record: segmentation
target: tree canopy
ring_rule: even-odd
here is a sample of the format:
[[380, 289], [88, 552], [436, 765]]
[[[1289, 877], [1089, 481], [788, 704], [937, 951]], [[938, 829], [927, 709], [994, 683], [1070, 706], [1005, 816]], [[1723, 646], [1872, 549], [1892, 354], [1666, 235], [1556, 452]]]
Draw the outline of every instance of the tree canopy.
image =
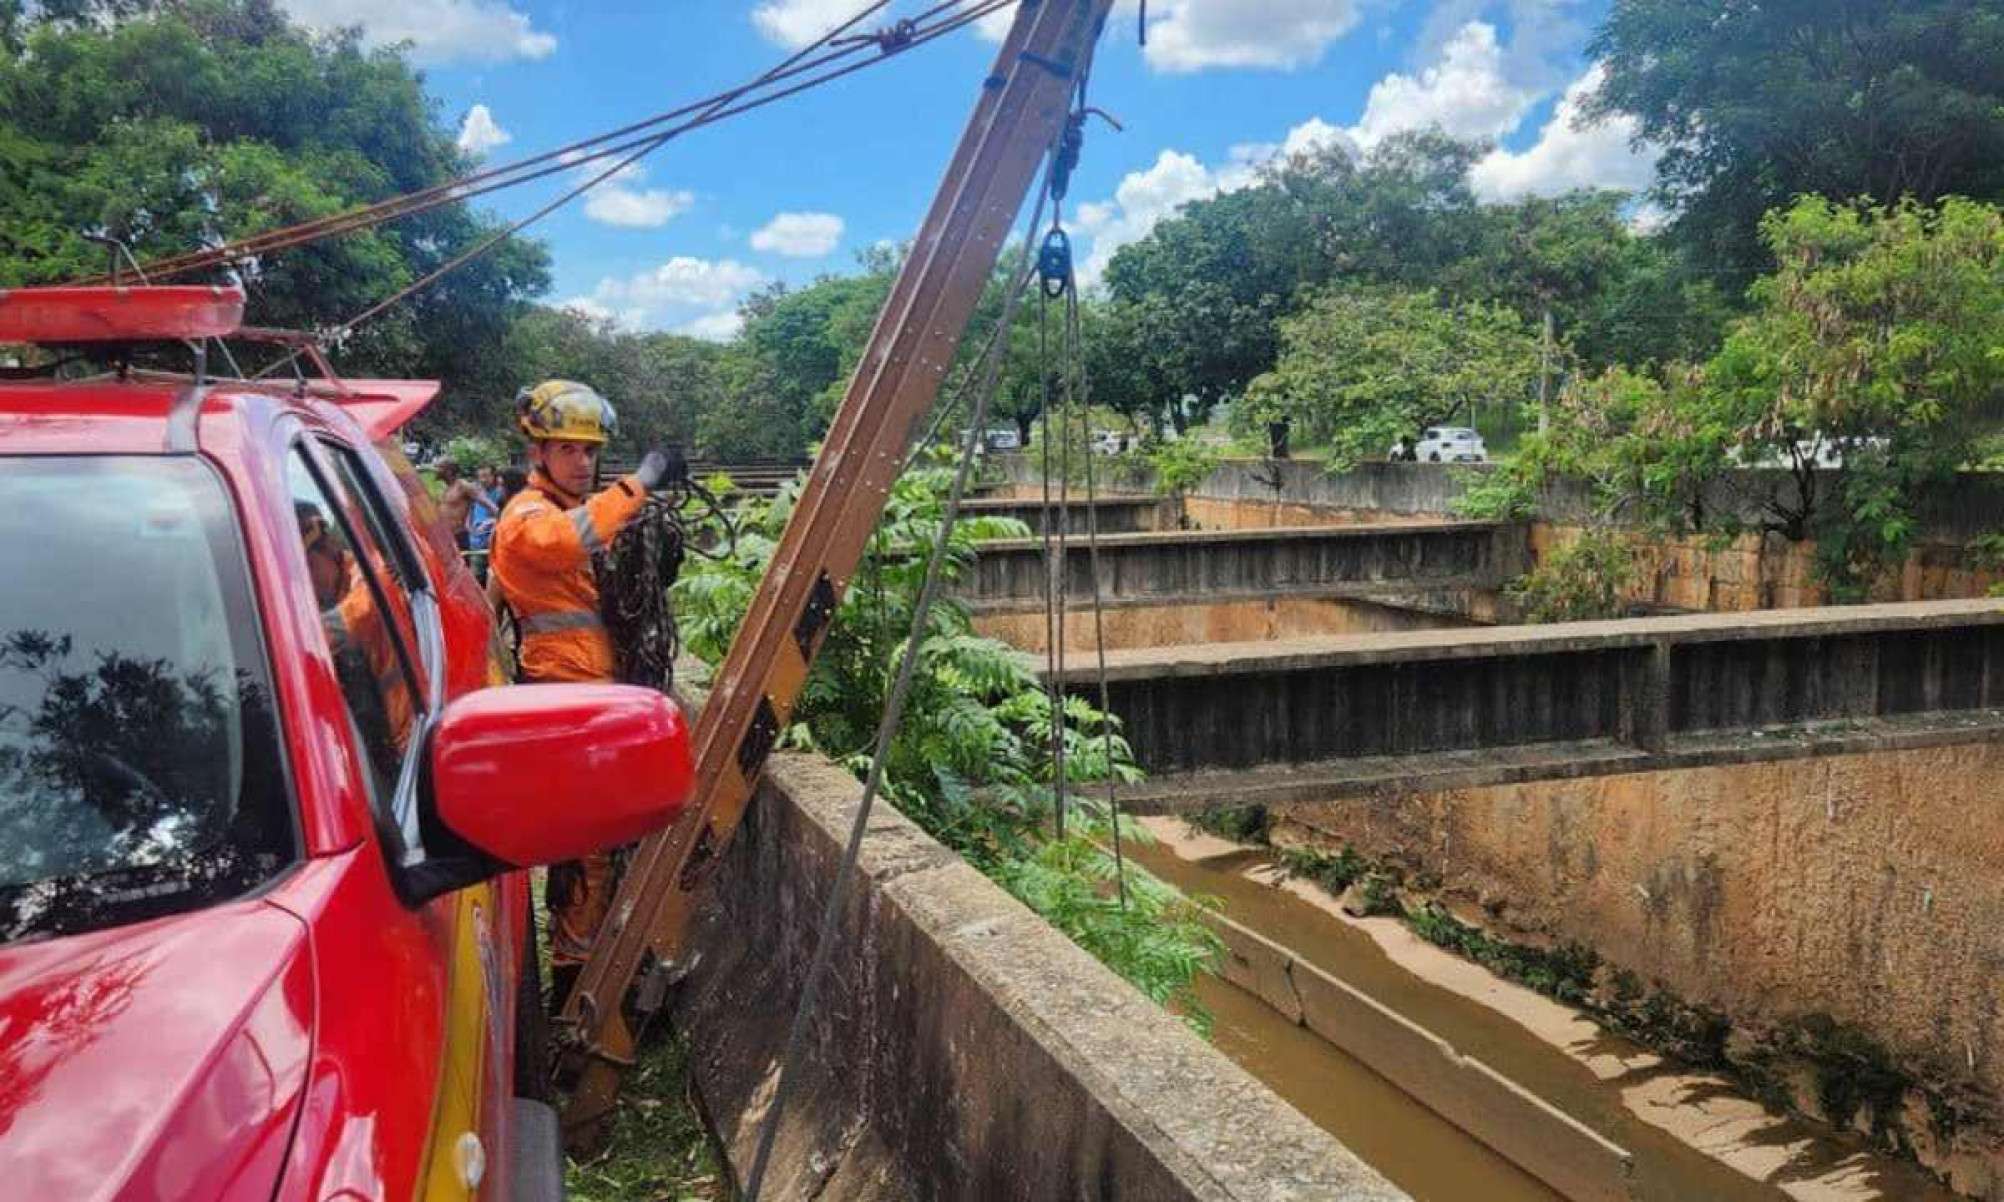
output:
[[1317, 292], [1300, 311], [1280, 322], [1284, 349], [1275, 368], [1254, 380], [1234, 417], [1251, 433], [1277, 421], [1287, 421], [1308, 438], [1329, 443], [1332, 467], [1383, 456], [1396, 441], [1412, 446], [1426, 427], [1452, 420], [1482, 403], [1523, 404], [1539, 369], [1539, 347], [1536, 337], [1515, 310], [1482, 300], [1444, 305], [1436, 291], [1382, 286], [1337, 286]]
[[1625, 113], [1637, 119], [1641, 136], [1664, 148], [1658, 167], [1660, 199], [1674, 215], [1677, 235], [1738, 285], [1772, 265], [1759, 230], [1762, 215], [1803, 195], [1932, 202], [1949, 195], [2004, 197], [2004, 15], [1991, 0], [1773, 0], [1767, 2], [1694, 3], [1689, 0], [1617, 0], [1587, 53], [1605, 64], [1605, 78], [1590, 108], [1594, 115]]
[[1783, 468], [1782, 484], [1759, 496], [1754, 525], [1796, 540], [1815, 539], [1823, 577], [1840, 596], [1862, 596], [1909, 550], [1929, 491], [1978, 457], [2004, 403], [2004, 210], [1955, 197], [1939, 205], [1839, 203], [1809, 196], [1763, 220], [1761, 237], [1779, 266], [1751, 289], [1755, 308], [1733, 324], [1717, 352], [1700, 364], [1671, 363], [1653, 371], [1617, 368], [1579, 384], [1555, 407], [1549, 435], [1532, 439], [1516, 471], [1526, 483], [1560, 474], [1594, 481], [1611, 516], [1678, 529], [1733, 533], [1750, 523], [1743, 509], [1708, 509], [1712, 484], [1733, 468]]
[[[417, 74], [395, 50], [364, 50], [355, 34], [311, 35], [291, 24], [269, 0], [83, 3], [73, 1], [0, 11], [0, 286], [55, 283], [104, 271], [107, 253], [85, 236], [99, 231], [125, 241], [141, 261], [233, 240], [448, 180], [468, 169]], [[548, 287], [548, 255], [537, 242], [513, 239], [364, 327], [340, 352], [352, 372], [435, 376], [448, 382], [439, 417], [463, 420], [490, 403], [497, 389], [492, 352], [531, 297]], [[258, 324], [313, 328], [338, 323], [493, 233], [493, 220], [459, 204], [265, 258], [246, 267], [244, 278]]]

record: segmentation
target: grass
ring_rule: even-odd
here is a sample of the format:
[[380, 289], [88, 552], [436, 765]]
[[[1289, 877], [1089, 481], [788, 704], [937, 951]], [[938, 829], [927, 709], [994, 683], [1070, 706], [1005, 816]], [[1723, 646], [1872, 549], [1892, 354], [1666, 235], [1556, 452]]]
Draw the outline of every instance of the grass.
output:
[[687, 1093], [686, 1043], [672, 1036], [644, 1047], [636, 1067], [626, 1077], [610, 1138], [600, 1153], [586, 1162], [566, 1161], [566, 1189], [571, 1202], [722, 1202], [732, 1196], [717, 1159], [716, 1150]]
[[[725, 1202], [733, 1196], [719, 1165], [716, 1148], [689, 1097], [686, 1042], [673, 1035], [643, 1041], [637, 1065], [624, 1079], [611, 1135], [599, 1153], [583, 1163], [567, 1157], [565, 1167], [566, 1193], [571, 1202]], [[539, 870], [532, 875], [532, 918], [536, 925], [537, 950], [544, 963], [544, 989], [549, 990], [547, 912], [544, 896], [546, 873]]]

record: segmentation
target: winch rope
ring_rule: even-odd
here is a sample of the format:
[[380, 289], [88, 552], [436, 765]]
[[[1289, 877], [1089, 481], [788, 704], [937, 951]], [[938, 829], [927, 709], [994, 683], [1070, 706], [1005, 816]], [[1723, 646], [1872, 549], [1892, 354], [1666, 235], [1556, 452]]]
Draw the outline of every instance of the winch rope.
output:
[[[1119, 122], [1087, 104], [1090, 68], [1081, 73], [1074, 109], [1053, 159], [1048, 187], [1053, 204], [1052, 223], [1039, 254], [1040, 294], [1039, 354], [1045, 401], [1043, 544], [1046, 562], [1047, 694], [1051, 708], [1056, 837], [1064, 838], [1067, 779], [1062, 673], [1065, 666], [1070, 587], [1069, 554], [1072, 421], [1075, 414], [1083, 463], [1088, 559], [1106, 800], [1106, 817], [1111, 832], [1120, 905], [1127, 909], [1126, 870], [1113, 747], [1113, 719], [1106, 659], [1104, 610], [1097, 514], [1098, 491], [1092, 431], [1089, 381], [1085, 366], [1075, 263], [1062, 218], [1062, 201], [1082, 151], [1085, 119], [1096, 112], [1119, 130]], [[1051, 505], [1050, 445], [1052, 425], [1050, 376], [1045, 323], [1051, 300], [1063, 300], [1060, 398], [1056, 418], [1059, 464], [1059, 505], [1054, 514]], [[1053, 558], [1053, 520], [1057, 526]]]
[[[797, 1076], [797, 1065], [835, 941], [834, 934], [854, 873], [873, 807], [880, 790], [890, 744], [898, 729], [942, 579], [942, 569], [952, 531], [957, 523], [1005, 354], [990, 355], [977, 388], [970, 427], [927, 562], [926, 573], [894, 681], [878, 726], [869, 771], [839, 868], [826, 899], [817, 929], [816, 945], [789, 1030], [771, 1105], [765, 1116], [743, 1202], [758, 1202], [783, 1112]], [[998, 340], [1006, 347], [1007, 332], [1014, 321], [1022, 288], [1008, 289], [998, 324]], [[1020, 266], [1011, 279], [1026, 277], [1030, 272], [1033, 241], [1026, 236]], [[1028, 229], [1034, 232], [1041, 223], [1047, 194], [1041, 189]]]

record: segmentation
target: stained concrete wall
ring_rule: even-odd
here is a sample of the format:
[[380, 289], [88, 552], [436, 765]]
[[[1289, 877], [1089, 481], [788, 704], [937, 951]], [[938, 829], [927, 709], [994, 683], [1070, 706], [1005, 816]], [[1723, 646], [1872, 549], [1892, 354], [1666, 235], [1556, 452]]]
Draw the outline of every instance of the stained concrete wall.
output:
[[[1319, 461], [1228, 459], [1192, 491], [1194, 496], [1384, 515], [1451, 515], [1467, 486], [1495, 468], [1489, 465], [1451, 465], [1366, 462], [1338, 475], [1328, 474]], [[1925, 538], [1959, 544], [2004, 526], [2004, 473], [1966, 472], [1930, 499], [1920, 516]], [[1707, 511], [1760, 521], [1770, 497], [1789, 507], [1799, 505], [1799, 488], [1792, 473], [1776, 470], [1745, 470], [1724, 475], [1704, 497]], [[1578, 525], [1595, 519], [1599, 507], [1588, 485], [1563, 481], [1543, 491], [1538, 501], [1538, 516], [1559, 525]], [[1038, 486], [1037, 465], [1027, 456], [993, 456], [991, 470], [1005, 489]], [[1129, 470], [1117, 477], [1119, 491], [1149, 492], [1149, 474]], [[1825, 496], [1833, 486], [1832, 473], [1819, 473], [1812, 487]]]
[[[1277, 839], [1335, 847], [1346, 842], [1439, 876], [1448, 891], [1482, 903], [1508, 928], [1587, 943], [1612, 963], [1752, 1027], [1816, 1012], [1859, 1026], [1935, 1085], [1973, 1082], [1993, 1098], [2004, 1098], [2004, 811], [1995, 794], [2004, 770], [2004, 743], [1991, 742], [1426, 793], [1397, 793], [1292, 807], [1279, 820]], [[1923, 1146], [1922, 1158], [1971, 1196], [2004, 1199], [2004, 1157], [1967, 1130], [1968, 1143]], [[1902, 1117], [1910, 1131], [1928, 1132], [1930, 1117], [1919, 1108]]]
[[[1313, 461], [1227, 460], [1180, 502], [1177, 522], [1200, 530], [1449, 519], [1468, 484], [1493, 467], [1365, 463], [1334, 477]], [[1777, 534], [1746, 534], [1720, 545], [1712, 537], [1639, 537], [1632, 551], [1638, 574], [1623, 596], [1639, 607], [1735, 612], [1829, 604], [1830, 596], [1815, 572], [1816, 544], [1790, 541]], [[1981, 596], [2004, 578], [2004, 570], [1968, 548], [1974, 539], [2004, 527], [2004, 473], [1969, 473], [1931, 497], [1920, 515], [1918, 546], [1899, 570], [1878, 584], [1872, 601], [1917, 601]], [[1561, 481], [1541, 490], [1529, 536], [1533, 564], [1600, 523], [1596, 500], [1584, 484]], [[1742, 470], [1719, 480], [1705, 497], [1708, 511], [1759, 524], [1768, 498], [1795, 505], [1800, 486], [1790, 472]], [[1000, 460], [1008, 491], [1026, 495], [1039, 491], [1033, 465], [1020, 457]], [[1124, 486], [1147, 489], [1146, 472], [1125, 479]], [[1814, 486], [1826, 494], [1835, 484], [1824, 478]]]
[[[1616, 743], [1643, 753], [1672, 751], [1677, 743], [1780, 727], [1900, 720], [2004, 707], [2004, 602], [1988, 599], [1465, 630], [1338, 636], [1267, 643], [1214, 644], [1109, 652], [1110, 700], [1144, 769], [1169, 772], [1379, 757], [1420, 757], [1455, 752], [1498, 752], [1547, 744]], [[1097, 663], [1075, 656], [1060, 676], [1072, 688], [1095, 684]]]
[[[1217, 532], [1168, 532], [1105, 536], [1099, 540], [1097, 588], [1103, 598], [1193, 602], [1269, 596], [1277, 592], [1348, 587], [1365, 596], [1375, 587], [1494, 587], [1523, 569], [1526, 539], [1522, 527], [1506, 523], [1432, 522]], [[1042, 605], [1046, 585], [1044, 549], [1040, 539], [991, 541], [980, 545], [975, 570], [961, 592], [983, 609], [1019, 609]], [[1065, 557], [1066, 591], [1072, 598], [1089, 598], [1095, 589], [1094, 558], [1087, 547], [1074, 540]]]
[[962, 503], [965, 517], [1000, 517], [1022, 521], [1035, 535], [1043, 533], [1045, 513], [1061, 514], [1063, 521], [1052, 525], [1053, 532], [1060, 530], [1072, 535], [1087, 535], [1096, 523], [1099, 535], [1178, 529], [1177, 504], [1171, 500], [1150, 496], [1126, 497], [1100, 497], [1090, 505], [1077, 498], [1062, 504], [1055, 500], [1047, 507], [1040, 496], [995, 496], [972, 498]]
[[[1249, 1200], [1395, 1199], [1405, 1196], [1259, 1083], [896, 812], [881, 804], [871, 823], [794, 1094], [786, 1110], [767, 1189], [772, 1198], [1049, 1200], [1054, 1199]], [[817, 756], [776, 754], [695, 929], [696, 966], [675, 1001], [674, 1020], [691, 1041], [691, 1071], [703, 1104], [738, 1175], [749, 1169], [819, 919], [861, 791], [853, 777]]]
[[[1195, 643], [1261, 641], [1343, 633], [1442, 629], [1469, 626], [1477, 620], [1451, 611], [1436, 612], [1409, 606], [1308, 596], [1282, 596], [1269, 599], [1162, 605], [1117, 605], [1104, 607], [1096, 619], [1090, 605], [1072, 597], [1065, 614], [1065, 645], [1069, 653], [1096, 648], [1102, 630], [1108, 649], [1160, 647]], [[987, 612], [974, 618], [975, 631], [1036, 655], [1044, 655], [1050, 637], [1046, 614], [1041, 611]]]

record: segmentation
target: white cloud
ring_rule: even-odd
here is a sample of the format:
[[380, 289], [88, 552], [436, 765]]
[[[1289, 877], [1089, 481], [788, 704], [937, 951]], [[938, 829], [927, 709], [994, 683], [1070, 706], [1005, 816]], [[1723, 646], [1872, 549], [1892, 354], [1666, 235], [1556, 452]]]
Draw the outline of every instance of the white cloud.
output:
[[767, 38], [789, 49], [800, 49], [853, 16], [860, 6], [857, 0], [767, 0], [752, 11], [754, 26]]
[[[1151, 167], [1125, 175], [1109, 199], [1078, 205], [1074, 225], [1091, 246], [1080, 267], [1082, 283], [1097, 284], [1118, 248], [1142, 238], [1186, 203], [1249, 186], [1259, 178], [1260, 168], [1277, 157], [1337, 150], [1354, 155], [1368, 150], [1394, 133], [1437, 125], [1456, 137], [1494, 139], [1517, 129], [1550, 87], [1512, 81], [1513, 48], [1500, 46], [1493, 25], [1469, 20], [1438, 44], [1437, 58], [1417, 73], [1389, 73], [1371, 89], [1364, 112], [1354, 126], [1339, 126], [1315, 115], [1291, 127], [1280, 141], [1233, 145], [1223, 163], [1211, 167], [1183, 150], [1164, 149]], [[1598, 67], [1571, 83], [1535, 145], [1521, 152], [1495, 149], [1471, 169], [1470, 184], [1484, 201], [1503, 201], [1530, 193], [1555, 194], [1583, 185], [1637, 190], [1651, 182], [1656, 152], [1628, 147], [1636, 128], [1631, 118], [1616, 118], [1591, 128], [1574, 127], [1587, 98], [1600, 84]], [[1514, 7], [1563, 6], [1573, 0], [1510, 0]], [[1638, 209], [1631, 222], [1662, 221], [1661, 215]]]
[[[1518, 153], [1498, 148], [1476, 163], [1470, 173], [1470, 184], [1485, 201], [1513, 200], [1526, 195], [1555, 195], [1580, 187], [1601, 187], [1640, 191], [1652, 182], [1658, 152], [1652, 147], [1633, 145], [1639, 127], [1632, 117], [1617, 114], [1592, 125], [1582, 125], [1585, 103], [1599, 87], [1605, 71], [1598, 63], [1568, 87], [1533, 145]], [[1637, 212], [1638, 221], [1662, 221], [1660, 212], [1652, 217]]]
[[694, 194], [689, 190], [631, 189], [609, 180], [586, 194], [585, 213], [590, 219], [609, 225], [626, 228], [658, 228], [689, 208], [694, 204]]
[[414, 61], [426, 65], [468, 61], [490, 63], [549, 57], [557, 47], [557, 38], [534, 28], [528, 15], [496, 0], [280, 0], [281, 6], [303, 25], [320, 30], [360, 25], [370, 46], [410, 42]]
[[495, 121], [489, 108], [484, 104], [475, 104], [467, 111], [457, 138], [458, 149], [477, 158], [485, 156], [489, 151], [512, 141], [512, 135]]
[[1158, 222], [1172, 216], [1182, 205], [1217, 194], [1228, 181], [1185, 152], [1164, 149], [1150, 168], [1127, 174], [1117, 186], [1111, 201], [1081, 204], [1076, 213], [1077, 229], [1091, 238], [1091, 252], [1080, 267], [1081, 280], [1090, 286], [1101, 278], [1116, 249], [1146, 236]]
[[824, 256], [836, 247], [845, 229], [843, 218], [833, 214], [816, 212], [782, 212], [749, 236], [752, 249], [791, 257], [810, 258]]
[[1441, 47], [1438, 61], [1412, 76], [1395, 72], [1379, 80], [1370, 91], [1364, 113], [1349, 132], [1362, 146], [1369, 147], [1395, 133], [1437, 126], [1458, 139], [1490, 139], [1514, 129], [1540, 97], [1541, 89], [1512, 83], [1505, 70], [1504, 55], [1493, 26], [1479, 21], [1466, 24]]
[[568, 301], [565, 306], [592, 316], [614, 316], [620, 325], [634, 329], [686, 328], [699, 324], [712, 331], [720, 329], [723, 318], [747, 293], [767, 282], [767, 275], [755, 268], [732, 259], [711, 260], [679, 255], [650, 270], [626, 278], [603, 277], [589, 296]]
[[[1144, 58], [1154, 70], [1169, 73], [1189, 73], [1215, 68], [1298, 69], [1318, 62], [1329, 45], [1358, 26], [1367, 0], [1151, 0]], [[1012, 7], [979, 20], [978, 29], [991, 40], [1001, 41], [1016, 13]], [[1137, 0], [1119, 0], [1112, 11], [1114, 27], [1131, 36]], [[813, 0], [793, 0], [802, 8]]]
[[[608, 225], [624, 228], [657, 228], [693, 207], [696, 198], [692, 190], [639, 187], [647, 178], [647, 169], [638, 163], [628, 163], [584, 194], [584, 212], [589, 219]], [[616, 160], [602, 159], [579, 163], [582, 153], [560, 155], [560, 161], [576, 163], [574, 173], [579, 183], [595, 180], [609, 169]]]
[[1318, 62], [1328, 46], [1358, 25], [1361, 15], [1358, 0], [1157, 0], [1151, 8], [1145, 58], [1156, 71], [1187, 73], [1213, 68], [1261, 68], [1291, 70]]
[[737, 336], [744, 323], [742, 315], [734, 309], [707, 314], [684, 323], [676, 328], [675, 332], [710, 341], [728, 341]]

